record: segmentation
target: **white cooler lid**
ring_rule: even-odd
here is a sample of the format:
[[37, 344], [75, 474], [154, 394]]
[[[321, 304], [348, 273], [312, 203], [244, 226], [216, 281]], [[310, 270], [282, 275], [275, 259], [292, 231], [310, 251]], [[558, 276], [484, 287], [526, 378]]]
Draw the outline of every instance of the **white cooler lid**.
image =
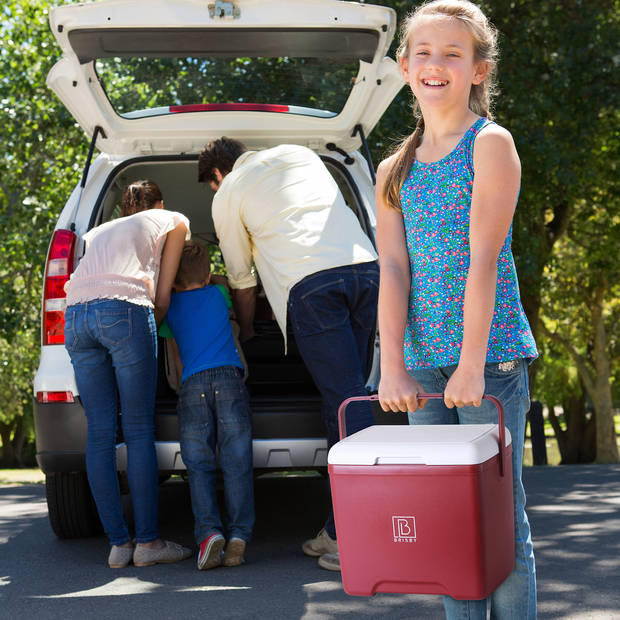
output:
[[[333, 446], [328, 455], [328, 464], [337, 465], [423, 464], [428, 465], [467, 465], [483, 463], [498, 453], [499, 434], [497, 425], [490, 424], [476, 425], [379, 425], [369, 427], [347, 437]], [[511, 439], [508, 429], [506, 429], [506, 446], [510, 445]]]

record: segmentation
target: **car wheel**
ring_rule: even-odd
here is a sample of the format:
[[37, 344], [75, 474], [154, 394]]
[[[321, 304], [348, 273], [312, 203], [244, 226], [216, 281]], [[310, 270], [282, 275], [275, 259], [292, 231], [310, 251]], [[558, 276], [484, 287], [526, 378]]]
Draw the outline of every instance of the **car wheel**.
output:
[[102, 528], [88, 483], [86, 472], [60, 472], [46, 474], [46, 496], [51, 527], [56, 535], [60, 538], [78, 538], [98, 535], [102, 532]]

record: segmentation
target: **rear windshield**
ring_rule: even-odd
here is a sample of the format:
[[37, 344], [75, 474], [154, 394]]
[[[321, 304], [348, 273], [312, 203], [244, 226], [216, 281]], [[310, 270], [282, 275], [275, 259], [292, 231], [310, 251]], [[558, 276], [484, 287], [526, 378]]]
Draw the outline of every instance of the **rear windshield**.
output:
[[182, 112], [203, 111], [211, 109], [230, 109], [235, 110], [252, 109], [279, 112], [325, 117], [333, 117], [340, 113], [348, 98], [359, 69], [359, 61], [333, 58], [249, 57], [209, 58], [161, 58], [143, 57], [121, 58], [115, 57], [97, 59], [95, 66], [101, 83], [115, 111], [123, 117], [132, 118]]
[[355, 84], [361, 63], [372, 63], [377, 46], [377, 31], [360, 29], [304, 28], [270, 29], [262, 28], [224, 29], [220, 28], [118, 29], [78, 29], [69, 33], [69, 40], [81, 63], [94, 62], [100, 82], [117, 113], [128, 118], [214, 109], [245, 110], [252, 109], [327, 117], [337, 116], [343, 108]]

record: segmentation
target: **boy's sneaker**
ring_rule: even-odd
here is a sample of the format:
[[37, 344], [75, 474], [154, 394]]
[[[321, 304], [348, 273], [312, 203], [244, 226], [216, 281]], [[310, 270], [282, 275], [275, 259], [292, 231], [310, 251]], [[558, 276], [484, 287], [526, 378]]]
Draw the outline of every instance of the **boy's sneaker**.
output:
[[197, 568], [200, 570], [205, 570], [217, 567], [222, 563], [222, 553], [225, 543], [224, 537], [220, 534], [213, 534], [201, 542], [197, 562]]
[[341, 570], [339, 557], [339, 553], [326, 553], [319, 558], [318, 563], [321, 568], [328, 570], [335, 571], [339, 571]]
[[244, 562], [244, 553], [246, 545], [245, 541], [239, 538], [232, 538], [228, 541], [222, 562], [223, 566], [230, 567], [240, 566]]
[[327, 553], [333, 554], [338, 552], [337, 540], [331, 538], [323, 527], [315, 538], [305, 541], [302, 546], [302, 549], [305, 554], [311, 557], [319, 557]]

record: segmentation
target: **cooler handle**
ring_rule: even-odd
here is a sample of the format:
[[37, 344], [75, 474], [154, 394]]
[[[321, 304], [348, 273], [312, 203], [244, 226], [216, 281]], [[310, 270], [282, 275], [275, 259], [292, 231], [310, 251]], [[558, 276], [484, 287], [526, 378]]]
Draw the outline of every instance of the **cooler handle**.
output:
[[[507, 452], [505, 444], [504, 410], [500, 400], [491, 395], [484, 395], [483, 399], [487, 400], [493, 403], [498, 410], [499, 446], [499, 466], [500, 476], [504, 476], [504, 461], [507, 457]], [[378, 395], [351, 397], [343, 401], [338, 410], [338, 420], [340, 440], [344, 439], [347, 436], [346, 431], [346, 408], [350, 402], [367, 401], [375, 401], [379, 400]], [[417, 399], [443, 399], [443, 394], [439, 393], [421, 393], [417, 395]]]

